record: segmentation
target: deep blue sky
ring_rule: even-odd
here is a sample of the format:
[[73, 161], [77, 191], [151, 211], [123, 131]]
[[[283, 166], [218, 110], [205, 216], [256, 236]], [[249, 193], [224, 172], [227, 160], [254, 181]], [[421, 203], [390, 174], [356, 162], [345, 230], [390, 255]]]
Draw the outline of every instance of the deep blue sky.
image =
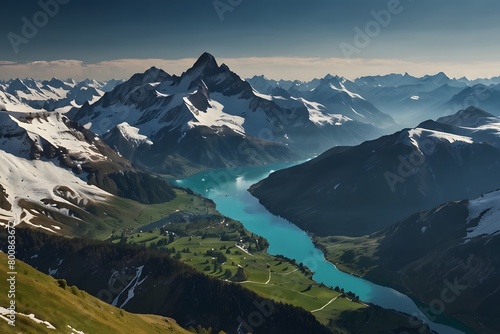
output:
[[[19, 45], [19, 52], [15, 53], [7, 37], [9, 31], [21, 35], [22, 17], [32, 18], [40, 9], [37, 1], [17, 0], [2, 3], [0, 14], [0, 61], [20, 62], [45, 61], [65, 59], [79, 60], [88, 64], [111, 60], [137, 58], [171, 59], [194, 58], [206, 50], [221, 58], [260, 57], [296, 57], [345, 58], [339, 46], [342, 42], [353, 44], [354, 27], [364, 28], [372, 18], [369, 11], [385, 9], [391, 0], [244, 0], [230, 12], [224, 13], [224, 21], [220, 20], [211, 0], [146, 0], [138, 1], [72, 0], [67, 5], [61, 5], [60, 12], [25, 45]], [[436, 62], [475, 66], [477, 62], [495, 63], [500, 56], [500, 0], [401, 0], [402, 12], [394, 16], [388, 26], [382, 28], [380, 34], [373, 38], [368, 47], [362, 49], [355, 57], [366, 60], [387, 59], [415, 62]], [[226, 3], [231, 0], [220, 0]]]

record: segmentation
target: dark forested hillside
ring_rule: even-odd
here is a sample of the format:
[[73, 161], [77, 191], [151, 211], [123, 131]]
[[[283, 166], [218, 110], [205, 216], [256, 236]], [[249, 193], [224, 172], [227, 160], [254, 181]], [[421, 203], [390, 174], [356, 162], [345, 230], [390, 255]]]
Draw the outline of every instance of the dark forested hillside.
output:
[[[311, 313], [299, 308], [265, 299], [238, 285], [214, 279], [197, 272], [190, 267], [162, 253], [149, 249], [82, 239], [70, 239], [52, 236], [28, 229], [17, 229], [17, 257], [41, 271], [66, 280], [70, 285], [74, 285], [105, 301], [132, 312], [165, 315], [176, 319], [181, 326], [187, 327], [200, 325], [205, 328], [211, 327], [215, 332], [221, 330], [235, 332], [239, 326], [245, 331], [253, 330], [253, 333], [328, 333], [329, 331], [318, 322]], [[5, 251], [7, 237], [1, 236], [1, 248]]]

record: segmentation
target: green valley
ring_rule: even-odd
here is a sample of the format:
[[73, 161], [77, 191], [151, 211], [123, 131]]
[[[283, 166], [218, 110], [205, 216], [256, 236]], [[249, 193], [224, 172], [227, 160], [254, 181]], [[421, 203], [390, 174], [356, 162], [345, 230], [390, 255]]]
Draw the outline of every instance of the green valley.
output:
[[[115, 237], [114, 243], [124, 242], [162, 250], [199, 271], [221, 280], [236, 282], [263, 297], [302, 308], [310, 312], [323, 324], [336, 333], [352, 332], [369, 333], [374, 331], [387, 329], [388, 322], [392, 328], [405, 328], [409, 322], [405, 315], [358, 301], [356, 296], [339, 288], [333, 289], [312, 280], [312, 273], [306, 266], [280, 255], [274, 256], [266, 253], [267, 244], [266, 240], [248, 231], [238, 222], [225, 217], [215, 215], [211, 216], [201, 215], [206, 219], [184, 212], [184, 219], [174, 216], [175, 223], [165, 221], [164, 226], [141, 233], [132, 233], [124, 238]], [[197, 222], [190, 222], [188, 218], [192, 219]], [[413, 329], [407, 329], [410, 333]]]

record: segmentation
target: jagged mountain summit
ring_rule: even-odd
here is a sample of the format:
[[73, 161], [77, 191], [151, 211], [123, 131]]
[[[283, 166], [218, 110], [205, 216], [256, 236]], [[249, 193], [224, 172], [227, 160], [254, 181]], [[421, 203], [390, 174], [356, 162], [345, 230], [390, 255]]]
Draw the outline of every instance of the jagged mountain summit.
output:
[[289, 219], [306, 230], [325, 235], [361, 235], [374, 232], [420, 210], [429, 209], [443, 202], [476, 197], [500, 187], [498, 176], [500, 172], [500, 118], [472, 107], [453, 115], [422, 123], [416, 128], [403, 130], [391, 135], [353, 147], [335, 147], [307, 163], [274, 173], [256, 185], [252, 186], [251, 191], [270, 211]]
[[[180, 174], [187, 172], [186, 163], [190, 162], [192, 168], [215, 168], [266, 163], [296, 159], [304, 152], [320, 152], [334, 145], [358, 143], [381, 132], [376, 126], [355, 120], [315, 102], [311, 102], [303, 98], [276, 96], [260, 93], [225, 65], [219, 65], [212, 55], [204, 53], [191, 68], [178, 77], [153, 67], [144, 73], [135, 75], [106, 94], [98, 101], [92, 104], [85, 104], [80, 110], [69, 113], [69, 117], [81, 123], [98, 134], [102, 134], [107, 143], [135, 162], [149, 167], [161, 173]], [[136, 136], [146, 139], [139, 144]]]

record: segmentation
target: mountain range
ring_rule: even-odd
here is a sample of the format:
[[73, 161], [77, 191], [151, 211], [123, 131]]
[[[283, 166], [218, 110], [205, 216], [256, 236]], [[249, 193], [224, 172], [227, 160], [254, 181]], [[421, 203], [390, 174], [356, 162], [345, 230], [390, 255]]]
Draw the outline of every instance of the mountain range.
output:
[[[499, 329], [494, 317], [498, 262], [500, 143], [500, 78], [471, 80], [450, 78], [443, 73], [416, 78], [408, 74], [364, 77], [352, 81], [332, 74], [306, 82], [268, 79], [260, 75], [246, 80], [206, 52], [180, 76], [153, 67], [126, 80], [94, 81], [14, 79], [0, 82], [0, 225], [16, 222], [21, 240], [18, 245], [20, 258], [43, 272], [55, 272], [94, 295], [111, 280], [110, 267], [135, 277], [136, 286], [127, 286], [117, 300], [130, 311], [172, 316], [183, 325], [198, 324], [239, 332], [242, 324], [235, 321], [242, 309], [250, 313], [252, 302], [264, 300], [240, 286], [207, 277], [163, 253], [125, 245], [129, 231], [168, 219], [207, 219], [215, 203], [165, 181], [165, 177], [180, 177], [208, 169], [259, 165], [312, 158], [305, 163], [273, 173], [249, 189], [270, 212], [286, 218], [311, 234], [333, 262], [373, 281], [392, 286], [427, 303], [438, 297], [440, 282], [466, 276], [469, 288], [446, 312], [478, 328]], [[278, 303], [276, 314], [255, 332], [327, 332], [324, 321], [297, 307]], [[388, 313], [364, 304], [363, 309], [336, 315], [328, 326], [371, 331]], [[379, 328], [397, 331], [391, 324]], [[122, 239], [111, 240], [121, 230]], [[206, 226], [202, 240], [213, 226]], [[191, 305], [198, 305], [204, 312], [197, 312]], [[211, 235], [219, 241], [228, 236]], [[235, 241], [247, 236], [236, 233]], [[86, 298], [76, 290], [75, 297]], [[398, 314], [398, 321], [408, 321]], [[171, 329], [180, 330], [173, 322]], [[43, 278], [44, 283], [57, 284]]]
[[86, 102], [94, 102], [106, 92], [112, 90], [121, 80], [112, 80], [105, 82], [99, 82], [95, 80], [89, 79], [79, 82], [72, 79], [64, 80], [53, 78], [50, 80], [35, 80], [31, 78], [21, 79], [17, 78], [6, 81], [0, 82], [0, 105], [3, 105], [2, 109], [17, 111], [52, 111], [57, 110], [66, 112], [72, 108], [79, 108]]
[[259, 75], [248, 80], [258, 91], [273, 95], [290, 95], [297, 98], [304, 97], [327, 106], [331, 93], [321, 98], [319, 92], [326, 92], [325, 84], [333, 83], [332, 87], [339, 92], [346, 90], [351, 97], [358, 97], [364, 100], [369, 107], [354, 108], [368, 111], [366, 113], [358, 112], [354, 117], [348, 105], [334, 105], [337, 111], [361, 121], [371, 120], [377, 126], [390, 126], [387, 120], [372, 119], [371, 112], [377, 109], [389, 115], [401, 126], [408, 127], [413, 127], [425, 119], [434, 119], [454, 113], [458, 110], [473, 106], [480, 108], [495, 115], [500, 116], [500, 111], [498, 107], [498, 98], [495, 94], [500, 83], [500, 77], [470, 80], [464, 77], [458, 79], [448, 77], [445, 73], [441, 72], [434, 75], [426, 75], [422, 77], [416, 77], [409, 74], [394, 74], [360, 77], [352, 81], [342, 77], [328, 75], [321, 79], [315, 79], [308, 81], [271, 80]]
[[324, 81], [316, 91], [295, 97], [286, 94], [270, 95], [259, 92], [225, 65], [218, 65], [214, 57], [205, 52], [194, 65], [180, 76], [171, 75], [157, 68], [152, 68], [142, 74], [137, 74], [92, 104], [86, 103], [80, 109], [71, 111], [67, 116], [103, 137], [105, 141], [135, 163], [145, 166], [158, 173], [179, 175], [189, 171], [183, 166], [191, 164], [193, 169], [233, 167], [240, 165], [251, 165], [296, 159], [311, 152], [321, 152], [333, 145], [357, 143], [381, 133], [382, 129], [395, 124], [389, 116], [382, 113], [361, 97], [348, 91], [339, 79], [333, 77]]
[[280, 215], [295, 223], [305, 230], [324, 235], [360, 235], [369, 234], [394, 223], [417, 211], [431, 208], [443, 202], [476, 197], [500, 187], [497, 176], [500, 171], [500, 118], [473, 107], [449, 116], [443, 117], [435, 121], [425, 121], [415, 128], [402, 130], [390, 135], [352, 147], [336, 147], [303, 164], [276, 172], [249, 189], [271, 212]]
[[0, 83], [0, 107], [13, 111], [58, 111], [100, 136], [116, 152], [136, 164], [157, 173], [177, 176], [189, 174], [207, 168], [221, 168], [272, 163], [280, 161], [291, 161], [323, 152], [333, 146], [354, 145], [395, 131], [400, 126], [393, 119], [404, 125], [415, 123], [423, 119], [449, 115], [472, 104], [493, 114], [497, 114], [499, 78], [470, 80], [465, 78], [451, 79], [443, 73], [416, 78], [408, 74], [362, 77], [352, 81], [342, 77], [329, 75], [306, 82], [301, 81], [273, 80], [259, 75], [245, 81], [224, 64], [219, 65], [212, 55], [205, 53], [185, 72], [179, 76], [169, 74], [160, 69], [152, 68], [125, 81], [113, 80], [108, 82], [63, 80], [55, 79], [40, 81], [29, 79], [13, 79]]

